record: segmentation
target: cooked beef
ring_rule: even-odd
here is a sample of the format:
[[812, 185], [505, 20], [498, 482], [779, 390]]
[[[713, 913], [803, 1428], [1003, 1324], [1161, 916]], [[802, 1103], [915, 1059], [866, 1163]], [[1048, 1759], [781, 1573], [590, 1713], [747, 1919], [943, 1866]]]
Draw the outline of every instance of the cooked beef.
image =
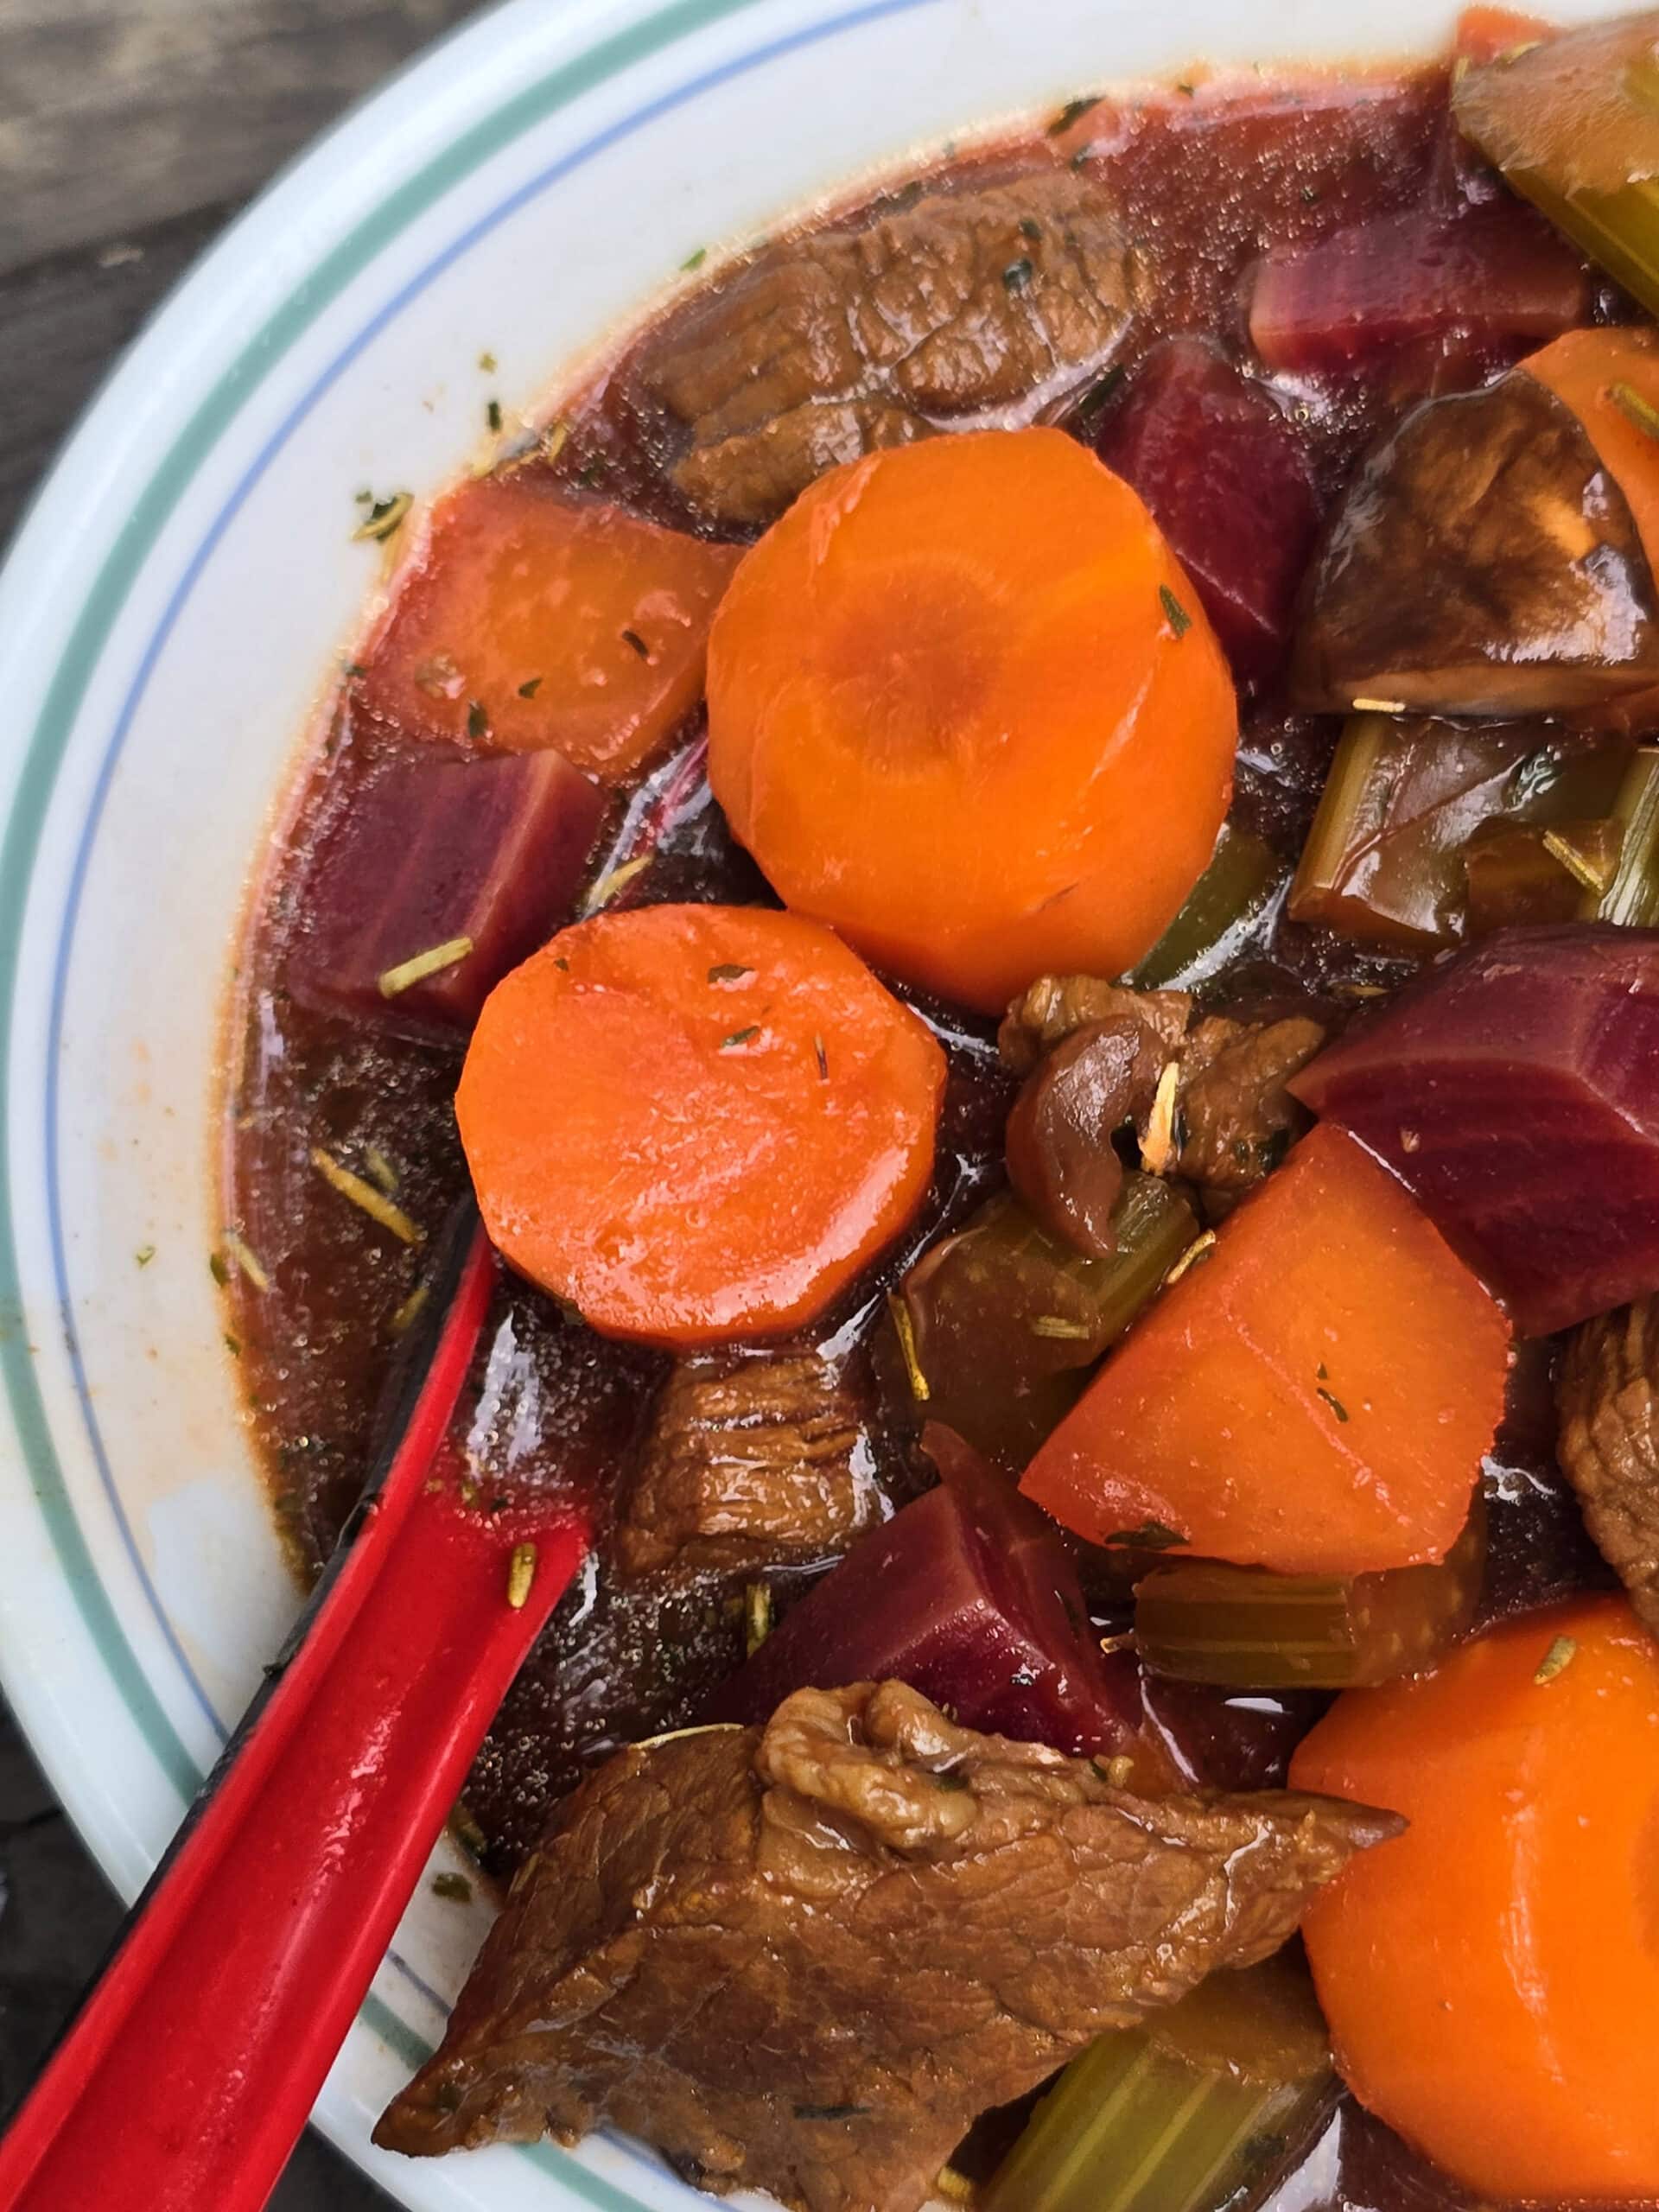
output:
[[681, 491], [707, 514], [729, 524], [766, 521], [832, 463], [928, 435], [943, 422], [999, 410], [999, 422], [1034, 420], [1108, 365], [1125, 337], [1138, 286], [1138, 271], [1100, 184], [1069, 170], [1040, 170], [1004, 184], [931, 195], [864, 228], [823, 230], [769, 249], [733, 283], [667, 327], [640, 364], [645, 385], [692, 429], [692, 443], [673, 472]]
[[1267, 1024], [1236, 1022], [1218, 1016], [1202, 1020], [1185, 1042], [1177, 1110], [1178, 1145], [1173, 1173], [1198, 1186], [1215, 1211], [1215, 1202], [1236, 1198], [1278, 1164], [1294, 1137], [1307, 1125], [1308, 1115], [1284, 1090], [1287, 1080], [1312, 1059], [1325, 1042], [1324, 1027], [1308, 1018], [1295, 1015]]
[[1141, 1799], [1110, 1788], [1090, 1762], [956, 1727], [916, 1692], [889, 1683], [796, 1694], [765, 1727], [697, 1732], [620, 1752], [563, 1808], [518, 1880], [454, 2011], [443, 2046], [379, 2122], [377, 2141], [414, 2156], [551, 2133], [568, 2141], [607, 2121], [655, 2142], [681, 2172], [715, 2190], [757, 2186], [808, 2212], [914, 2212], [976, 2113], [1027, 2092], [1091, 2038], [1179, 1997], [1213, 1968], [1252, 1963], [1281, 1944], [1313, 1892], [1362, 1847], [1398, 1833], [1395, 1815], [1293, 1793]]
[[1144, 1051], [1137, 1067], [1137, 1077], [1155, 1083], [1162, 1067], [1179, 1048], [1192, 1014], [1192, 995], [1179, 991], [1141, 991], [1090, 976], [1046, 976], [1039, 978], [1013, 1002], [998, 1032], [999, 1051], [1005, 1065], [1019, 1075], [1028, 1074], [1044, 1056], [1075, 1031], [1100, 1022], [1130, 1021], [1144, 1033]]
[[683, 1359], [670, 1374], [609, 1550], [615, 1565], [629, 1577], [671, 1567], [696, 1571], [814, 1561], [840, 1554], [856, 1533], [880, 1517], [883, 1504], [874, 1476], [866, 1399], [849, 1379], [846, 1364], [809, 1353], [724, 1353]]
[[1659, 1300], [1649, 1299], [1584, 1323], [1570, 1337], [1557, 1380], [1560, 1462], [1579, 1497], [1586, 1524], [1605, 1557], [1625, 1585], [1634, 1607], [1649, 1628], [1659, 1633]]
[[[1111, 1100], [1136, 1127], [1147, 1168], [1194, 1185], [1214, 1218], [1275, 1166], [1308, 1118], [1284, 1089], [1287, 1080], [1310, 1060], [1324, 1044], [1324, 1027], [1306, 1016], [1290, 1016], [1266, 1024], [1208, 1016], [1189, 1029], [1194, 1001], [1183, 992], [1144, 992], [1085, 976], [1040, 978], [1011, 1007], [998, 1034], [1004, 1062], [1021, 1071], [1040, 1068], [1063, 1042], [1098, 1030], [1121, 1038], [1122, 1077]], [[1024, 1196], [1042, 1185], [1034, 1163], [1027, 1159], [1015, 1179]], [[1010, 1135], [1036, 1141], [1036, 1116], [1027, 1114], [1029, 1126]], [[1048, 1180], [1059, 1185], [1063, 1163], [1054, 1160]], [[1064, 1234], [1059, 1220], [1037, 1209], [1047, 1225]], [[1041, 1077], [1028, 1074], [1026, 1099]], [[1160, 1085], [1172, 1063], [1178, 1075]]]

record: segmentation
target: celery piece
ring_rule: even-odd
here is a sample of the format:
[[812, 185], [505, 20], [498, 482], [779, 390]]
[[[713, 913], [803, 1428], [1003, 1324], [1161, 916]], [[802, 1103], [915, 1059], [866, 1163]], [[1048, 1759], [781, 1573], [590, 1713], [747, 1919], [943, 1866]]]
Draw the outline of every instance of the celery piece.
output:
[[1650, 927], [1659, 924], [1659, 747], [1643, 747], [1631, 758], [1611, 810], [1622, 833], [1618, 858], [1609, 887], [1600, 895], [1586, 887], [1578, 909], [1581, 918], [1597, 918], [1626, 926]]
[[[1334, 2077], [1306, 1970], [1280, 1957], [1243, 1972], [1219, 1974], [1141, 2028], [1106, 2034], [1067, 2068], [981, 2196], [981, 2212], [1210, 2212], [1258, 2202], [1299, 2154], [1335, 2095]], [[1198, 2017], [1217, 1984], [1230, 1985], [1205, 2018]]]
[[[977, 1449], [1005, 1465], [1020, 1468], [1077, 1398], [1085, 1371], [1128, 1328], [1198, 1231], [1187, 1201], [1154, 1176], [1128, 1173], [1111, 1216], [1117, 1249], [1107, 1258], [1089, 1258], [1043, 1230], [1018, 1199], [1006, 1192], [993, 1198], [959, 1230], [927, 1252], [906, 1277], [899, 1297], [909, 1325], [914, 1371], [925, 1383], [926, 1414], [952, 1427]], [[898, 1362], [883, 1358], [884, 1371], [895, 1375]]]
[[1288, 898], [1292, 917], [1386, 949], [1423, 953], [1457, 943], [1465, 932], [1467, 887], [1465, 850], [1472, 838], [1496, 821], [1548, 826], [1609, 814], [1629, 747], [1624, 742], [1547, 740], [1534, 724], [1474, 726], [1365, 712], [1348, 719]]
[[1567, 33], [1465, 70], [1453, 86], [1453, 111], [1461, 130], [1522, 194], [1651, 311], [1659, 313], [1659, 64], [1656, 60], [1659, 13], [1651, 11]]
[[1265, 1569], [1197, 1560], [1155, 1569], [1136, 1586], [1135, 1646], [1143, 1664], [1153, 1673], [1234, 1688], [1343, 1688], [1370, 1686], [1425, 1669], [1470, 1629], [1474, 1618], [1485, 1559], [1484, 1514], [1477, 1508], [1459, 1540], [1442, 1562], [1354, 1577], [1278, 1575]]
[[1266, 912], [1289, 872], [1262, 837], [1224, 823], [1212, 859], [1163, 936], [1125, 980], [1140, 988], [1195, 988], [1237, 955], [1251, 929]]

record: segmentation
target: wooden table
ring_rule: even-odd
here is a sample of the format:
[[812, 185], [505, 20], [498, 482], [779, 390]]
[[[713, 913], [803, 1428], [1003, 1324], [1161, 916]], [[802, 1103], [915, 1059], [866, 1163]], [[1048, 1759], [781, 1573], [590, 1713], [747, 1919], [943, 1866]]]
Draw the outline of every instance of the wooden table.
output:
[[[9, 537], [29, 493], [112, 359], [201, 247], [275, 170], [351, 100], [473, 9], [473, 0], [0, 0], [0, 545]], [[27, 2086], [79, 1988], [94, 1969], [119, 1921], [118, 1909], [53, 1803], [15, 1731], [0, 1713], [0, 2102], [9, 2108]], [[388, 2212], [388, 2201], [317, 2139], [307, 2139], [273, 2201], [273, 2212]]]

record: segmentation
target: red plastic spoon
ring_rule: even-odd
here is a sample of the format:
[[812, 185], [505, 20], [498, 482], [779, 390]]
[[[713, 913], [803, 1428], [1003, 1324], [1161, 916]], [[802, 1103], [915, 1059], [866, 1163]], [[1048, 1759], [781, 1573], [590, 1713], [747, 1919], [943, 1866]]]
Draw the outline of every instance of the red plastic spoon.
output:
[[111, 1961], [0, 2145], [0, 2212], [259, 2212], [276, 2183], [505, 1693], [584, 1554], [586, 1533], [568, 1504], [514, 1509], [509, 1521], [460, 1508], [451, 1486], [429, 1481], [481, 1337], [497, 1263], [469, 1205], [452, 1228], [428, 1301], [435, 1322], [385, 1425], [386, 1443], [315, 1599], [125, 1927]]

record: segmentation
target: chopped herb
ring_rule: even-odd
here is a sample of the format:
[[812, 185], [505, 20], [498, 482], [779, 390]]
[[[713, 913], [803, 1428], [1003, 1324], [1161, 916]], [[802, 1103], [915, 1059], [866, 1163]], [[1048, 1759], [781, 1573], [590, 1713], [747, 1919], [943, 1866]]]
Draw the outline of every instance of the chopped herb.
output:
[[222, 1247], [228, 1258], [257, 1291], [266, 1292], [270, 1288], [270, 1278], [257, 1256], [234, 1229], [227, 1228], [222, 1234]]
[[1137, 1526], [1109, 1535], [1103, 1540], [1106, 1547], [1159, 1550], [1188, 1547], [1190, 1538], [1155, 1519], [1148, 1519]]
[[1159, 587], [1159, 595], [1164, 612], [1175, 639], [1179, 640], [1192, 626], [1192, 617], [1167, 584]]
[[417, 1284], [391, 1316], [390, 1327], [395, 1336], [404, 1335], [423, 1308], [429, 1295], [429, 1286], [423, 1281]]
[[1178, 80], [1174, 88], [1178, 93], [1188, 98], [1195, 97], [1196, 86], [1192, 81]]
[[936, 1773], [934, 1778], [938, 1788], [951, 1792], [966, 1792], [969, 1787], [968, 1777], [957, 1772], [947, 1770]]
[[404, 490], [386, 499], [371, 500], [366, 515], [352, 533], [353, 541], [385, 542], [391, 537], [404, 523], [413, 505], [413, 493]]
[[1339, 1423], [1345, 1424], [1349, 1422], [1351, 1416], [1345, 1406], [1328, 1388], [1318, 1386], [1315, 1394], [1329, 1406]]
[[431, 1885], [433, 1892], [444, 1900], [465, 1904], [471, 1902], [473, 1896], [473, 1885], [467, 1877], [454, 1872], [444, 1871], [434, 1877]]
[[232, 1358], [240, 1358], [243, 1348], [240, 1340], [229, 1332], [224, 1333], [223, 1340], [226, 1349]]
[[482, 702], [475, 699], [469, 701], [466, 727], [467, 738], [474, 741], [480, 741], [489, 736], [491, 726], [487, 711]]
[[1187, 1247], [1178, 1259], [1165, 1279], [1165, 1287], [1173, 1286], [1194, 1267], [1206, 1261], [1216, 1246], [1217, 1239], [1214, 1230], [1205, 1230]]
[[1300, 196], [1302, 202], [1308, 205], [1317, 204], [1322, 196], [1319, 188], [1310, 185], [1304, 185], [1301, 188]]
[[1011, 293], [1021, 291], [1028, 285], [1034, 273], [1034, 264], [1029, 257], [1021, 256], [1007, 265], [1002, 271], [1002, 281], [1007, 290]]
[[872, 2108], [866, 2106], [849, 2104], [823, 2105], [798, 2102], [793, 2107], [794, 2116], [798, 2120], [839, 2121], [867, 2114]]
[[702, 266], [707, 257], [707, 247], [700, 246], [685, 257], [680, 264], [681, 270], [688, 273], [696, 271]]
[[1316, 1370], [1316, 1376], [1319, 1380], [1323, 1381], [1328, 1380], [1329, 1371], [1326, 1363], [1322, 1361], [1318, 1363]]
[[210, 1255], [208, 1264], [211, 1274], [216, 1284], [222, 1288], [227, 1286], [230, 1279], [230, 1271], [224, 1256], [216, 1250]]
[[134, 1255], [136, 1264], [141, 1268], [147, 1267], [156, 1256], [156, 1248], [153, 1243], [145, 1244], [137, 1249]]
[[342, 1166], [320, 1147], [313, 1147], [309, 1155], [312, 1165], [338, 1192], [403, 1242], [412, 1246], [423, 1242], [423, 1232], [399, 1207], [367, 1181]]
[[723, 1052], [738, 1048], [750, 1042], [760, 1033], [760, 1024], [750, 1024], [724, 1037], [719, 1049]]
[[365, 1147], [365, 1164], [372, 1179], [389, 1196], [395, 1196], [398, 1186], [398, 1178], [396, 1171], [385, 1152], [377, 1145], [371, 1144]]
[[499, 434], [503, 427], [503, 411], [499, 399], [492, 397], [486, 404], [486, 420], [491, 433]]
[[583, 463], [578, 473], [577, 482], [584, 488], [591, 488], [600, 481], [606, 473], [607, 465], [603, 455], [596, 454], [590, 455]]
[[583, 908], [584, 916], [591, 915], [610, 902], [650, 864], [648, 856], [641, 855], [611, 870], [599, 879], [588, 894]]
[[563, 420], [556, 420], [542, 433], [540, 445], [543, 460], [550, 466], [557, 461], [569, 437], [569, 425]]
[[534, 698], [543, 680], [542, 677], [538, 675], [527, 680], [518, 687], [518, 696], [526, 700]]
[[1121, 1754], [1114, 1757], [1103, 1765], [1098, 1758], [1091, 1758], [1090, 1764], [1098, 1777], [1109, 1787], [1118, 1789], [1126, 1786], [1132, 1774], [1134, 1762], [1129, 1755]]
[[1100, 95], [1074, 97], [1060, 109], [1046, 127], [1047, 136], [1055, 137], [1061, 136], [1099, 103]]
[[1578, 1648], [1576, 1639], [1567, 1636], [1557, 1636], [1551, 1643], [1534, 1677], [1535, 1683], [1540, 1686], [1547, 1685], [1556, 1678], [1573, 1660]]
[[821, 1034], [815, 1032], [813, 1042], [815, 1055], [820, 1081], [828, 1083], [830, 1075], [829, 1065], [824, 1041]]
[[360, 678], [367, 673], [366, 665], [353, 659], [348, 659], [343, 664], [342, 673], [348, 679]]
[[1509, 782], [1509, 804], [1519, 808], [1534, 801], [1552, 790], [1562, 774], [1562, 759], [1554, 748], [1546, 746], [1527, 755], [1512, 771]]
[[427, 949], [380, 973], [377, 985], [383, 998], [391, 1000], [431, 976], [454, 967], [468, 959], [475, 947], [471, 937], [462, 935]]
[[1616, 382], [1609, 387], [1608, 395], [1631, 423], [1650, 438], [1659, 440], [1659, 411], [1628, 383]]
[[483, 372], [487, 374], [495, 372], [499, 365], [496, 356], [492, 351], [486, 350], [478, 356], [478, 367]]
[[569, 963], [567, 957], [563, 956], [555, 956], [554, 963], [555, 967], [562, 972], [569, 972]]
[[1019, 227], [1020, 233], [1028, 242], [1034, 243], [1039, 242], [1042, 236], [1041, 226], [1036, 220], [1026, 217], [1020, 221]]
[[719, 963], [710, 967], [707, 972], [707, 979], [710, 984], [734, 982], [745, 979], [754, 973], [753, 969], [737, 963]]
[[1031, 1318], [1028, 1326], [1032, 1334], [1046, 1339], [1085, 1341], [1094, 1333], [1087, 1324], [1064, 1316], [1051, 1314], [1039, 1314]]
[[1272, 1173], [1282, 1163], [1290, 1147], [1291, 1131], [1287, 1125], [1275, 1130], [1260, 1142], [1257, 1149], [1260, 1164], [1264, 1173]]
[[1028, 1668], [1021, 1667], [1013, 1671], [1009, 1677], [1009, 1686], [1020, 1688], [1034, 1687], [1037, 1677]]
[[772, 1593], [767, 1583], [758, 1581], [747, 1586], [744, 1601], [746, 1655], [753, 1656], [771, 1632], [775, 1621], [775, 1607]]
[[904, 1362], [912, 1397], [918, 1402], [926, 1402], [931, 1395], [931, 1389], [920, 1363], [916, 1343], [912, 1317], [901, 1291], [888, 1294], [888, 1306]]
[[651, 658], [650, 648], [641, 636], [632, 628], [624, 628], [620, 634], [623, 640], [643, 659], [649, 661]]
[[537, 1546], [533, 1542], [522, 1542], [514, 1546], [509, 1560], [506, 1595], [509, 1606], [515, 1610], [522, 1610], [527, 1603], [536, 1576], [538, 1555]]
[[1086, 394], [1076, 410], [1078, 421], [1084, 423], [1091, 422], [1115, 395], [1124, 380], [1126, 371], [1122, 363], [1113, 365]]

